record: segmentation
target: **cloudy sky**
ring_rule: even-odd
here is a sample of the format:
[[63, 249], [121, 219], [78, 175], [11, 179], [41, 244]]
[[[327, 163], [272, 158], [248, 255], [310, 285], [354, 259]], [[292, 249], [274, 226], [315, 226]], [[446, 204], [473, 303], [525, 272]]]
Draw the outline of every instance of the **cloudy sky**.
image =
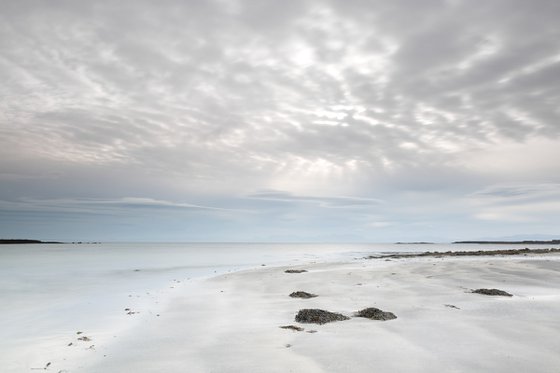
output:
[[0, 237], [77, 240], [224, 241], [348, 241], [381, 242], [416, 240], [447, 240], [560, 233], [560, 2], [553, 0], [464, 1], [410, 0], [177, 0], [147, 1], [0, 0]]

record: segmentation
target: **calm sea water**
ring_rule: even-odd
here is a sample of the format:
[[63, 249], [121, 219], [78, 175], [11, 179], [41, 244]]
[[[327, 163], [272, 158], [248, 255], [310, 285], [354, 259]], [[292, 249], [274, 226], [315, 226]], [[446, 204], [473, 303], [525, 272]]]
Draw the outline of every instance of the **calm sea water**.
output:
[[[40, 305], [47, 307], [58, 304], [70, 307], [72, 302], [109, 297], [113, 294], [129, 293], [148, 288], [154, 289], [172, 280], [194, 278], [265, 265], [286, 265], [318, 261], [348, 260], [381, 253], [462, 250], [483, 250], [513, 247], [505, 245], [410, 244], [340, 244], [222, 243], [105, 243], [93, 244], [0, 245], [0, 296], [3, 300], [0, 304], [0, 317], [11, 310]], [[526, 246], [515, 245], [521, 248]]]

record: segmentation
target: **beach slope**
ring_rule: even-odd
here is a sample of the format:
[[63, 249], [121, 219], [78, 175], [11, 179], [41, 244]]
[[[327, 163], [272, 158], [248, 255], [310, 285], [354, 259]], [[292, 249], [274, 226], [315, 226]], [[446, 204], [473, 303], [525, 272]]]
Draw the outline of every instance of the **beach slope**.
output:
[[[302, 267], [263, 268], [219, 276], [184, 286], [179, 296], [173, 298], [157, 320], [136, 327], [106, 349], [106, 356], [96, 358], [83, 366], [84, 371], [123, 372], [324, 372], [519, 372], [524, 371], [557, 372], [560, 365], [560, 256], [552, 254], [545, 256], [498, 257], [465, 257], [385, 259], [359, 259], [346, 263], [313, 264]], [[343, 314], [350, 319], [321, 325], [295, 322], [294, 318], [300, 309], [321, 309]], [[354, 317], [354, 312], [369, 307], [375, 307], [394, 314], [397, 318], [383, 321]], [[513, 296], [493, 296], [472, 292], [481, 288], [504, 290]], [[292, 292], [304, 291], [317, 296], [308, 298], [289, 297]], [[306, 269], [300, 273], [286, 273], [285, 269]]]

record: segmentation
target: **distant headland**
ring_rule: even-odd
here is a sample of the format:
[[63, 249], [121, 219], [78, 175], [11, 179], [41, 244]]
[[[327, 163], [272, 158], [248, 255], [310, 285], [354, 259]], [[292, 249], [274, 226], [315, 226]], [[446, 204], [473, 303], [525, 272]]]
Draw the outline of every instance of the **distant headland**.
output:
[[63, 242], [50, 241], [46, 241], [27, 239], [0, 239], [0, 244], [62, 244]]
[[30, 239], [0, 239], [0, 244], [99, 244], [99, 242], [81, 242], [83, 241], [75, 242], [71, 242], [49, 241], [45, 241]]

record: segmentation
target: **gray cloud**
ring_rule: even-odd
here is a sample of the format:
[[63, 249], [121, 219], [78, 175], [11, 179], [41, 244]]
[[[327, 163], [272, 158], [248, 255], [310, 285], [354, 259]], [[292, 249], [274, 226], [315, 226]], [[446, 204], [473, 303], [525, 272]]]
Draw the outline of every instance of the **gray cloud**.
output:
[[[435, 192], [452, 203], [470, 198], [474, 192], [501, 183], [552, 184], [560, 182], [558, 166], [547, 161], [543, 154], [557, 154], [560, 125], [560, 28], [556, 25], [560, 9], [557, 1], [496, 1], [474, 5], [466, 1], [320, 1], [162, 1], [80, 2], [23, 0], [2, 3], [0, 51], [0, 199], [15, 203], [22, 200], [85, 200], [89, 198], [119, 201], [132, 195], [155, 201], [191, 201], [193, 205], [266, 210], [277, 202], [290, 202], [294, 206], [314, 206], [371, 208], [371, 214], [354, 212], [355, 224], [383, 227], [414, 217]], [[540, 162], [537, 166], [513, 160], [512, 149]], [[421, 216], [440, 225], [444, 211]], [[378, 216], [382, 209], [375, 201], [383, 200], [387, 210]], [[456, 219], [464, 224], [470, 211]]]

